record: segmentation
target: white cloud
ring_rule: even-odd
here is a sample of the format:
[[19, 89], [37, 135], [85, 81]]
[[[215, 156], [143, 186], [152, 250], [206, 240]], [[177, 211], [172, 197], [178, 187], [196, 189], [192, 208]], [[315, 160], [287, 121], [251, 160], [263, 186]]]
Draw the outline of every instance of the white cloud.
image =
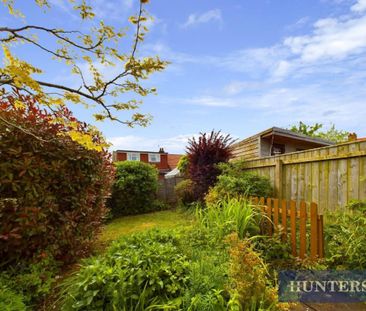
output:
[[361, 17], [359, 18], [351, 18], [347, 20], [343, 20], [340, 18], [330, 18], [318, 20], [314, 25], [314, 30], [312, 35], [303, 36], [289, 37], [284, 40], [284, 46], [289, 47], [292, 53], [300, 58], [303, 62], [314, 62], [330, 58], [335, 59], [343, 59], [350, 55], [359, 53], [364, 51], [366, 47], [366, 17]]
[[213, 9], [208, 11], [201, 14], [193, 14], [189, 15], [187, 20], [183, 25], [182, 23], [182, 28], [185, 28], [193, 26], [199, 24], [207, 23], [213, 21], [217, 22], [222, 23], [223, 19], [222, 18], [221, 10], [217, 9]]
[[359, 0], [351, 7], [351, 11], [359, 13], [364, 12], [366, 9], [366, 0]]
[[232, 81], [224, 87], [224, 93], [231, 96], [239, 94], [244, 91], [247, 90], [254, 90], [262, 88], [268, 86], [268, 83], [263, 81], [262, 82], [246, 81]]
[[166, 152], [171, 153], [184, 153], [186, 147], [189, 139], [198, 135], [189, 134], [185, 134], [176, 136], [163, 138], [150, 138], [141, 136], [137, 136], [133, 135], [112, 137], [107, 138], [108, 141], [114, 145], [109, 149], [114, 150], [120, 149], [127, 150], [158, 151], [160, 147], [163, 147]]
[[224, 97], [204, 96], [199, 96], [201, 97], [196, 97], [190, 98], [185, 100], [185, 102], [189, 104], [193, 104], [202, 106], [217, 107], [233, 107], [238, 106], [239, 103], [229, 98]]
[[287, 75], [291, 69], [291, 65], [288, 61], [284, 60], [280, 60], [282, 61], [279, 61], [276, 67], [273, 72], [273, 77], [276, 78], [282, 78], [282, 77]]
[[[281, 45], [276, 45], [271, 47], [265, 48], [255, 48], [239, 50], [231, 53], [227, 56], [214, 58], [211, 59], [211, 63], [235, 71], [251, 73], [258, 75], [262, 73], [261, 71], [269, 68], [276, 67], [277, 63], [280, 59], [286, 58], [288, 54], [286, 50]], [[210, 60], [210, 58], [206, 58], [206, 60]]]
[[297, 20], [296, 22], [285, 27], [286, 30], [291, 31], [295, 30], [300, 29], [305, 26], [305, 25], [309, 23], [310, 18], [308, 15]]

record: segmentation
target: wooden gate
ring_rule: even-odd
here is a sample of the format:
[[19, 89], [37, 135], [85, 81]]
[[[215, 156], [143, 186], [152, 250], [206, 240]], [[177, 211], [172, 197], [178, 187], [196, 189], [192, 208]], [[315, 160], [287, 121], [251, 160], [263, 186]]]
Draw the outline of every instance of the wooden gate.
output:
[[[304, 201], [297, 202], [292, 200], [288, 201], [269, 198], [250, 197], [251, 203], [261, 209], [266, 216], [268, 221], [264, 221], [263, 232], [273, 236], [273, 232], [281, 229], [283, 240], [290, 239], [293, 256], [297, 256], [303, 259], [308, 256], [312, 259], [324, 258], [324, 244], [323, 221], [323, 215], [318, 214], [318, 208], [317, 204], [313, 202], [309, 204]], [[310, 251], [310, 257], [308, 253]]]

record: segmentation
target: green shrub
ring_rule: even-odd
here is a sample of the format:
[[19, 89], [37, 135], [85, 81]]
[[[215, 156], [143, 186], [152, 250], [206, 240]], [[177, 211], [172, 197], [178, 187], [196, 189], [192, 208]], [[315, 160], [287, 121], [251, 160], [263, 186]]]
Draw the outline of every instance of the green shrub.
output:
[[5, 311], [23, 311], [27, 310], [25, 305], [23, 301], [23, 297], [7, 287], [0, 279], [0, 310]]
[[189, 169], [189, 160], [187, 155], [183, 155], [180, 159], [177, 165], [177, 167], [181, 174], [186, 177], [187, 175], [188, 177]]
[[158, 170], [153, 166], [144, 162], [134, 161], [124, 161], [115, 163], [116, 167], [116, 179], [113, 187], [112, 196], [109, 202], [113, 216], [130, 215], [144, 213], [156, 210], [160, 210], [156, 200], [156, 194], [158, 187]]
[[57, 117], [39, 109], [35, 100], [30, 97], [20, 96], [17, 100], [24, 102], [27, 108], [17, 108], [14, 104], [14, 98], [0, 99], [0, 116], [11, 123], [0, 122], [0, 262], [7, 265], [31, 258], [43, 252], [49, 253], [54, 257], [64, 262], [75, 261], [83, 252], [98, 230], [106, 213], [105, 200], [109, 193], [113, 177], [113, 167], [108, 153], [85, 149], [64, 133], [71, 130], [63, 124], [63, 120], [72, 121], [77, 128], [75, 132], [81, 135], [93, 131], [95, 143], [104, 141], [99, 134], [85, 124], [77, 121], [66, 108], [57, 113]]
[[206, 209], [196, 208], [196, 215], [197, 219], [201, 225], [214, 231], [221, 238], [230, 233], [235, 232], [242, 238], [248, 235], [253, 236], [259, 233], [259, 223], [261, 218], [261, 214], [253, 209], [247, 200], [239, 198], [229, 198], [213, 204], [209, 204]]
[[174, 189], [178, 202], [184, 205], [186, 205], [194, 202], [195, 198], [194, 191], [194, 186], [193, 182], [189, 179], [185, 179], [177, 184]]
[[217, 177], [217, 181], [214, 187], [211, 188], [205, 199], [207, 203], [213, 203], [227, 197], [255, 196], [260, 197], [270, 197], [272, 194], [272, 188], [269, 179], [265, 177], [256, 175], [256, 174], [245, 171], [245, 162], [241, 161], [235, 161], [237, 162], [223, 163], [218, 166], [222, 173]]
[[83, 264], [79, 272], [65, 283], [64, 300], [62, 310], [144, 310], [148, 307], [155, 310], [160, 309], [160, 305], [179, 305], [181, 301], [181, 296], [189, 281], [188, 273], [189, 269], [189, 264], [186, 257], [177, 246], [178, 242], [174, 235], [154, 230], [143, 234], [137, 234], [120, 240], [114, 243], [108, 251], [105, 257], [94, 258], [87, 261]]
[[352, 213], [336, 213], [327, 215], [326, 222], [324, 228], [326, 247], [326, 261], [330, 268], [337, 269], [357, 269], [361, 270], [366, 268], [366, 259], [365, 255], [366, 251], [366, 216], [359, 212], [354, 212]]
[[360, 212], [366, 215], [366, 200], [352, 200], [347, 204], [346, 209], [352, 210], [350, 211]]
[[258, 236], [253, 240], [253, 244], [256, 251], [260, 253], [264, 261], [272, 268], [276, 269], [283, 268], [281, 269], [290, 268], [295, 264], [295, 258], [292, 256], [291, 247], [289, 240], [284, 241], [281, 236], [281, 232], [275, 232], [273, 236]]

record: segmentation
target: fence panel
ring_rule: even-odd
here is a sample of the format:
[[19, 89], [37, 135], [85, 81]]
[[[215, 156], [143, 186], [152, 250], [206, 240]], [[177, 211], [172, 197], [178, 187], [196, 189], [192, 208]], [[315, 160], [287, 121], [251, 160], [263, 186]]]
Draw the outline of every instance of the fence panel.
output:
[[366, 200], [366, 141], [357, 141], [331, 146], [259, 159], [246, 161], [246, 170], [258, 173], [259, 175], [268, 177], [271, 183], [274, 187], [274, 195], [280, 200], [293, 200], [298, 203], [302, 201], [317, 203], [321, 212], [326, 210], [332, 211], [344, 208], [350, 200]]
[[175, 186], [180, 182], [184, 180], [184, 178], [182, 177], [174, 177], [172, 178], [159, 180], [159, 185], [157, 194], [157, 198], [168, 204], [173, 204], [177, 202], [177, 198], [175, 192]]

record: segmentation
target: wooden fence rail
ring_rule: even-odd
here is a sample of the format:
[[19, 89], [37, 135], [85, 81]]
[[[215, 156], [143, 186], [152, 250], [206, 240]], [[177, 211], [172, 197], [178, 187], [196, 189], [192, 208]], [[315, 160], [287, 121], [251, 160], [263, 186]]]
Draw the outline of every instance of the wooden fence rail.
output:
[[267, 234], [272, 236], [274, 232], [281, 230], [283, 240], [290, 239], [291, 247], [293, 256], [297, 256], [303, 259], [308, 255], [308, 250], [310, 250], [310, 259], [324, 258], [323, 215], [318, 214], [318, 205], [313, 202], [309, 204], [304, 201], [297, 202], [293, 200], [288, 201], [269, 198], [250, 197], [251, 203], [261, 209], [266, 216], [268, 221], [263, 222], [262, 230]]
[[[366, 140], [361, 141], [351, 142], [342, 144], [275, 156], [245, 161], [245, 170], [269, 178], [270, 182], [273, 187], [275, 197], [281, 199], [300, 201], [314, 202], [318, 204], [321, 213], [328, 211], [344, 209], [349, 201], [354, 200], [366, 200]], [[237, 155], [236, 159], [240, 159], [240, 155]]]

